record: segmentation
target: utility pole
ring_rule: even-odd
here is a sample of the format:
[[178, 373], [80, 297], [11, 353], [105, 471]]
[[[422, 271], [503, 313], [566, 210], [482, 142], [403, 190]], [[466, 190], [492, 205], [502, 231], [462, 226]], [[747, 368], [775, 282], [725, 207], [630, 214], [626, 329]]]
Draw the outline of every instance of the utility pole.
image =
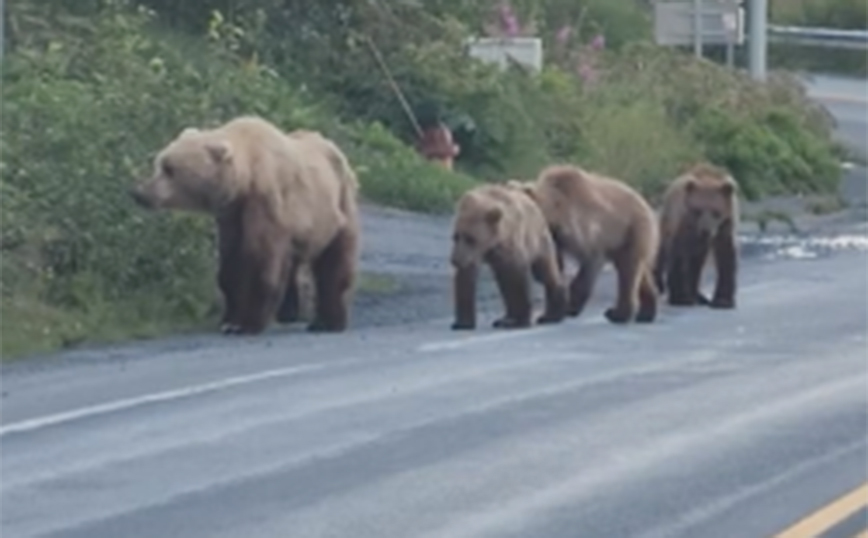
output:
[[749, 69], [750, 75], [754, 80], [764, 81], [766, 78], [767, 40], [767, 13], [768, 11], [767, 0], [747, 0], [749, 9], [748, 16], [748, 27]]

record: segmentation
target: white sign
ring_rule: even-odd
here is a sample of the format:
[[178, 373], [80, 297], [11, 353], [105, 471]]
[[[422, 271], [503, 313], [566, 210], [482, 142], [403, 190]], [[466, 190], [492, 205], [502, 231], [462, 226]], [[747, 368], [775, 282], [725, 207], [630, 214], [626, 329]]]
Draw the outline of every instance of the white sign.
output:
[[509, 38], [493, 37], [491, 38], [472, 38], [467, 41], [470, 56], [491, 63], [497, 64], [502, 68], [507, 67], [507, 56], [511, 57], [517, 62], [538, 72], [542, 69], [543, 61], [542, 39], [533, 37], [513, 37]]
[[[655, 40], [658, 45], [687, 45], [694, 44], [696, 23], [699, 25], [699, 38], [701, 43], [714, 45], [727, 44], [741, 45], [744, 41], [744, 9], [740, 6], [741, 0], [704, 0], [697, 2], [690, 0], [683, 0], [677, 2], [659, 1], [654, 4]], [[698, 2], [699, 6], [699, 17], [696, 17], [695, 6]]]

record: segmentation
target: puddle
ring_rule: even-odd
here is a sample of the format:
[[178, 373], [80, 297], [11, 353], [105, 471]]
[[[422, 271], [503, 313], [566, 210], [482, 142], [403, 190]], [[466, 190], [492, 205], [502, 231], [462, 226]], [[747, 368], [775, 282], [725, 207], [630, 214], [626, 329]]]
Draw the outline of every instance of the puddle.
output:
[[802, 236], [791, 234], [781, 234], [783, 235], [740, 236], [740, 244], [743, 254], [750, 256], [757, 256], [767, 259], [812, 259], [829, 256], [838, 251], [868, 251], [868, 234], [843, 234], [831, 236]]

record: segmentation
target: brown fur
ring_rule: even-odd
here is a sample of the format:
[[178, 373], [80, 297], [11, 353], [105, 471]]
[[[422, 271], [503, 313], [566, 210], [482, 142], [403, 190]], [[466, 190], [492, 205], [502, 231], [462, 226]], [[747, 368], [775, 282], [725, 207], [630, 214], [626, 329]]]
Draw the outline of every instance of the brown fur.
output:
[[545, 287], [545, 312], [536, 319], [537, 323], [557, 323], [563, 320], [566, 303], [566, 292], [562, 275], [557, 266], [554, 244], [539, 208], [523, 192], [501, 185], [483, 185], [468, 191], [456, 202], [456, 213], [453, 224], [453, 243], [451, 262], [455, 269], [454, 291], [455, 315], [453, 330], [476, 328], [475, 301], [476, 280], [479, 265], [486, 264], [491, 268], [505, 305], [505, 315], [494, 322], [494, 327], [501, 328], [529, 327], [532, 323], [531, 278]]
[[[670, 305], [687, 306], [698, 304], [709, 305], [715, 308], [735, 308], [738, 257], [736, 237], [740, 216], [736, 181], [723, 169], [704, 162], [690, 168], [671, 183], [664, 194], [660, 215], [661, 241], [655, 271], [655, 280], [661, 291], [667, 292]], [[717, 280], [714, 295], [710, 301], [700, 292], [701, 274], [710, 257], [716, 266]]]
[[580, 269], [570, 284], [569, 315], [579, 316], [586, 305], [601, 270], [607, 262], [612, 262], [618, 275], [618, 295], [616, 304], [605, 312], [606, 319], [614, 323], [625, 323], [634, 319], [638, 322], [651, 322], [656, 318], [657, 292], [652, 276], [654, 258], [658, 247], [659, 231], [653, 210], [639, 194], [623, 182], [568, 165], [556, 165], [545, 168], [534, 182], [525, 182], [522, 189], [537, 202], [545, 216], [561, 258], [564, 253], [574, 256], [580, 265]]
[[356, 205], [357, 179], [345, 157], [333, 143], [313, 131], [285, 133], [263, 119], [246, 115], [213, 129], [186, 129], [156, 156], [152, 177], [130, 189], [133, 198], [146, 208], [203, 212], [215, 216], [218, 232], [219, 254], [218, 284], [226, 299], [220, 329], [226, 333], [256, 334], [262, 332], [279, 307], [283, 318], [293, 318], [293, 301], [297, 304], [297, 273], [300, 266], [310, 264], [315, 281], [317, 301], [315, 318], [308, 328], [313, 331], [343, 331], [348, 325], [349, 305], [357, 263], [359, 228]]

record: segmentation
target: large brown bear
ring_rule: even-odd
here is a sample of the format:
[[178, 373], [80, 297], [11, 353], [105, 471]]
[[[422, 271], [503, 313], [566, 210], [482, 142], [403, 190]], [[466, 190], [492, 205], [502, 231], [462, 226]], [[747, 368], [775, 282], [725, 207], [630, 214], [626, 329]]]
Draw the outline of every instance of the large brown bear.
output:
[[243, 116], [214, 129], [187, 128], [155, 157], [153, 176], [132, 188], [130, 193], [135, 201], [146, 208], [203, 212], [214, 216], [217, 224], [219, 251], [218, 284], [225, 298], [221, 329], [224, 333], [256, 334], [262, 332], [282, 302], [281, 317], [291, 319], [297, 298], [296, 273], [301, 264], [310, 264], [314, 276], [317, 301], [315, 317], [307, 328], [312, 331], [342, 331], [347, 327], [358, 254], [359, 228], [356, 201], [358, 182], [344, 155], [333, 143], [314, 132], [285, 133], [261, 117]]
[[569, 287], [569, 315], [578, 316], [587, 304], [600, 272], [607, 262], [613, 262], [618, 278], [618, 293], [615, 306], [605, 310], [605, 317], [612, 323], [626, 323], [632, 320], [648, 323], [654, 321], [657, 311], [657, 291], [653, 278], [653, 264], [658, 247], [659, 229], [653, 210], [640, 194], [623, 182], [568, 165], [553, 165], [542, 170], [535, 181], [523, 183], [523, 190], [534, 199], [544, 214], [559, 253], [559, 265], [563, 269], [563, 254], [569, 254], [579, 262], [580, 268]]
[[541, 324], [563, 321], [566, 304], [566, 291], [562, 275], [557, 265], [555, 247], [542, 214], [534, 202], [518, 189], [493, 184], [479, 186], [468, 191], [457, 201], [453, 227], [451, 262], [455, 269], [454, 282], [455, 321], [452, 330], [472, 329], [476, 327], [475, 293], [478, 269], [481, 264], [486, 264], [491, 268], [507, 312], [492, 325], [497, 328], [528, 328], [532, 322], [531, 277], [545, 287], [545, 312], [535, 320]]
[[[736, 237], [740, 216], [736, 182], [726, 170], [707, 163], [700, 163], [693, 166], [674, 180], [664, 193], [660, 216], [661, 239], [654, 279], [661, 292], [668, 292], [668, 302], [673, 306], [708, 305], [715, 308], [735, 308], [735, 300], [738, 257]], [[700, 292], [701, 274], [710, 256], [714, 259], [717, 279], [714, 294], [710, 301]]]

